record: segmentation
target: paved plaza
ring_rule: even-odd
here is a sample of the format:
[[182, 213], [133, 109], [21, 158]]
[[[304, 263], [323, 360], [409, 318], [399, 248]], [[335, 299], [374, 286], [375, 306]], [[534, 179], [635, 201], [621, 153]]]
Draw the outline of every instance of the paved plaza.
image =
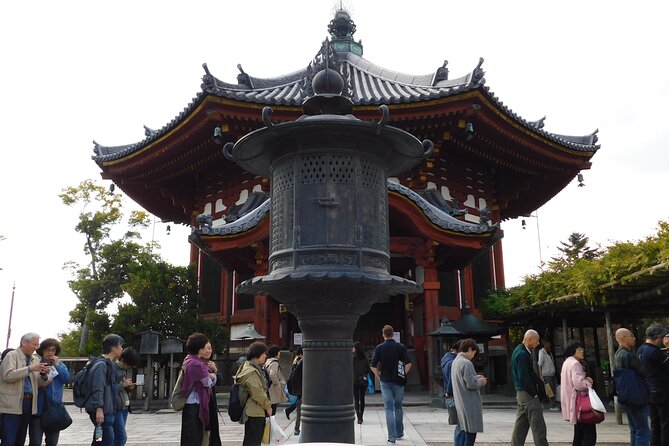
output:
[[[448, 426], [446, 410], [428, 407], [426, 397], [420, 406], [414, 397], [404, 412], [405, 430], [405, 437], [397, 442], [398, 446], [423, 445], [449, 445], [453, 443], [453, 426]], [[165, 408], [155, 413], [134, 413], [129, 415], [127, 428], [128, 436], [128, 446], [173, 446], [179, 444], [181, 414]], [[510, 440], [515, 418], [515, 410], [507, 406], [497, 407], [484, 407], [484, 420], [485, 432], [478, 435], [476, 445], [508, 445]], [[366, 408], [363, 425], [355, 424], [355, 443], [363, 445], [386, 445], [385, 413], [377, 400], [379, 396], [374, 395], [370, 399], [373, 407]], [[89, 445], [93, 429], [88, 416], [72, 405], [67, 405], [68, 409], [72, 415], [74, 422], [72, 426], [61, 433], [59, 445]], [[629, 445], [629, 433], [627, 425], [616, 425], [614, 413], [608, 413], [605, 421], [597, 427], [598, 445]], [[551, 445], [571, 445], [573, 427], [563, 420], [560, 413], [546, 411], [544, 415], [548, 426], [548, 440]], [[223, 407], [219, 416], [221, 439], [224, 446], [241, 445], [243, 436], [243, 425], [230, 421]], [[277, 413], [277, 420], [289, 436], [287, 444], [299, 443], [299, 438], [292, 435], [294, 428], [294, 416], [287, 420], [281, 407]], [[530, 432], [527, 442], [528, 446], [533, 444]]]

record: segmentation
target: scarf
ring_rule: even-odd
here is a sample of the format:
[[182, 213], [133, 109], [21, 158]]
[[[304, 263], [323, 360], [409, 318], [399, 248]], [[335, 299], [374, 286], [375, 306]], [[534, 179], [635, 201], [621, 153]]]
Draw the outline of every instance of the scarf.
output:
[[198, 415], [204, 426], [208, 426], [209, 420], [209, 402], [211, 395], [211, 388], [206, 387], [202, 384], [201, 380], [209, 377], [209, 372], [206, 361], [196, 355], [188, 354], [184, 360], [182, 365], [184, 372], [182, 385], [180, 393], [183, 399], [187, 399], [191, 391], [196, 391], [200, 401]]

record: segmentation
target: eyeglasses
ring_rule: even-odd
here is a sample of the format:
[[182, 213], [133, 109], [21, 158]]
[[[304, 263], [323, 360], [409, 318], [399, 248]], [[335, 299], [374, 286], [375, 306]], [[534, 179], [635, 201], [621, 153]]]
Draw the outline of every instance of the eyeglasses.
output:
[[576, 351], [584, 351], [584, 348], [580, 347], [576, 348]]
[[57, 351], [56, 347], [51, 347], [44, 349], [44, 352], [55, 352]]

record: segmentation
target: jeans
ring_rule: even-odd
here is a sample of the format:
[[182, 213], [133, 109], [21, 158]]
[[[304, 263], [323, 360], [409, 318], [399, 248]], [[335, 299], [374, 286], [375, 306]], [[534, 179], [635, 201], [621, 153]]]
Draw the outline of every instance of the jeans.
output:
[[[114, 415], [104, 414], [104, 420], [102, 424], [102, 442], [96, 442], [94, 433], [93, 431], [91, 446], [114, 446], [115, 442], [114, 435]], [[95, 412], [88, 414], [94, 426], [97, 426]]]
[[381, 381], [380, 384], [385, 411], [388, 435], [388, 441], [393, 442], [404, 435], [403, 414], [402, 404], [404, 395], [404, 387], [394, 383]]
[[543, 407], [538, 397], [533, 397], [525, 391], [517, 390], [516, 394], [517, 406], [516, 420], [512, 434], [511, 443], [512, 446], [520, 446], [524, 445], [529, 429], [531, 428], [535, 446], [548, 446], [545, 420], [543, 416]]
[[649, 407], [647, 406], [640, 408], [633, 408], [625, 406], [630, 432], [630, 446], [648, 446], [650, 442], [650, 430], [648, 422], [649, 412]]
[[18, 415], [14, 414], [3, 414], [3, 426], [4, 430], [3, 434], [2, 443], [9, 446], [18, 445], [22, 446], [25, 442], [25, 440], [32, 415], [32, 399], [24, 399], [23, 401], [22, 414]]
[[41, 424], [41, 417], [37, 416], [32, 416], [29, 425], [29, 446], [41, 446], [43, 435], [45, 438], [45, 442], [46, 446], [56, 446], [58, 443], [60, 431], [56, 430], [44, 431]]
[[117, 410], [114, 419], [113, 427], [114, 429], [114, 440], [115, 446], [125, 446], [127, 440], [126, 425], [128, 414], [128, 410], [126, 405], [126, 408], [122, 410]]
[[458, 429], [455, 435], [455, 439], [454, 446], [473, 446], [477, 435], [477, 432], [471, 433]]

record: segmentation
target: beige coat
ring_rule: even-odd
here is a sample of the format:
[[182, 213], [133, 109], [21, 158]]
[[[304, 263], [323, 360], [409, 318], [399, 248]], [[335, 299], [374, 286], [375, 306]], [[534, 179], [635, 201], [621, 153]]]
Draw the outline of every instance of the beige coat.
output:
[[[23, 409], [23, 386], [25, 377], [29, 376], [33, 388], [32, 409], [32, 414], [37, 414], [37, 395], [38, 387], [42, 387], [44, 382], [39, 377], [39, 373], [30, 371], [29, 366], [26, 366], [26, 356], [20, 348], [8, 353], [0, 366], [0, 413], [20, 415]], [[40, 358], [34, 353], [29, 361], [31, 365], [40, 363]]]
[[236, 375], [236, 381], [239, 386], [239, 391], [240, 401], [244, 407], [243, 415], [239, 423], [245, 423], [249, 417], [265, 417], [267, 413], [271, 413], [271, 404], [267, 395], [267, 390], [265, 380], [262, 374], [261, 367], [256, 365], [251, 361], [246, 361]]
[[269, 396], [271, 404], [276, 404], [288, 401], [284, 391], [286, 384], [286, 380], [280, 369], [279, 361], [275, 358], [268, 358], [265, 364], [265, 368], [268, 374], [270, 382], [268, 383], [269, 389]]

